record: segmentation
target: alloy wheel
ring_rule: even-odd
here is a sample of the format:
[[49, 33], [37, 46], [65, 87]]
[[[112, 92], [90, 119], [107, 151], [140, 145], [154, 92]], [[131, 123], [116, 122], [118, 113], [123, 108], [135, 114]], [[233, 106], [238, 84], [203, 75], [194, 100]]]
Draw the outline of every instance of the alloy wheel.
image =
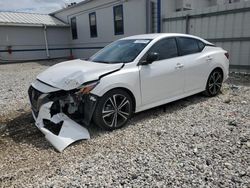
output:
[[220, 90], [222, 85], [222, 78], [223, 80], [221, 73], [218, 71], [214, 71], [210, 77], [208, 84], [208, 86], [209, 92], [213, 95], [217, 95], [215, 94], [219, 93]]
[[120, 127], [125, 122], [129, 119], [130, 113], [130, 102], [127, 97], [121, 94], [115, 94], [108, 98], [104, 104], [102, 111], [102, 117], [104, 122], [108, 127], [113, 128]]

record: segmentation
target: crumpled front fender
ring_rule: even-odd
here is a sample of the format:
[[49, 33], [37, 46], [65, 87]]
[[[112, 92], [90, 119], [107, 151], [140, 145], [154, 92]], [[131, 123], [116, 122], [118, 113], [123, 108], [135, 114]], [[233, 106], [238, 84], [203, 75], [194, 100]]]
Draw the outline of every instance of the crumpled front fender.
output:
[[[61, 152], [68, 146], [76, 141], [84, 139], [90, 139], [90, 135], [87, 129], [82, 126], [71, 119], [66, 115], [64, 113], [60, 113], [56, 114], [51, 117], [51, 107], [53, 104], [53, 102], [49, 102], [47, 103], [42, 105], [39, 111], [39, 113], [37, 119], [33, 113], [34, 118], [36, 121], [35, 123], [39, 130], [44, 134], [46, 139], [60, 152]], [[58, 130], [54, 132], [47, 128], [49, 127], [45, 123], [45, 121], [52, 123], [49, 125], [52, 129], [56, 128]]]

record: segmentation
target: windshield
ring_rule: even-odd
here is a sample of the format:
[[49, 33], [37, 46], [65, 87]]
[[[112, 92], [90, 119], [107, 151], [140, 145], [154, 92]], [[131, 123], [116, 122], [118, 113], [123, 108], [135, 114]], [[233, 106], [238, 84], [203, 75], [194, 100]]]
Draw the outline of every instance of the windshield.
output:
[[89, 60], [94, 62], [107, 63], [113, 64], [116, 63], [125, 63], [132, 62], [139, 54], [149, 43], [152, 40], [144, 39], [142, 40], [119, 40], [112, 43], [96, 54], [92, 56]]

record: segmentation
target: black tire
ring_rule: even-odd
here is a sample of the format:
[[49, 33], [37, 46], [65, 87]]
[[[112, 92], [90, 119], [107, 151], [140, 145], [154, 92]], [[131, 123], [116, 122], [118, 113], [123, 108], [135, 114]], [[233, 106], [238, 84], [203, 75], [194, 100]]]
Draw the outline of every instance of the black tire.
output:
[[209, 97], [213, 97], [219, 94], [221, 90], [223, 79], [223, 74], [221, 70], [220, 69], [216, 69], [214, 70], [213, 70], [209, 76], [206, 87], [206, 90], [204, 92], [205, 95]]
[[121, 128], [122, 127], [126, 124], [131, 117], [133, 112], [133, 105], [131, 96], [125, 91], [121, 89], [115, 89], [108, 92], [102, 96], [98, 102], [94, 113], [93, 116], [94, 123], [100, 127], [101, 128], [110, 131]]

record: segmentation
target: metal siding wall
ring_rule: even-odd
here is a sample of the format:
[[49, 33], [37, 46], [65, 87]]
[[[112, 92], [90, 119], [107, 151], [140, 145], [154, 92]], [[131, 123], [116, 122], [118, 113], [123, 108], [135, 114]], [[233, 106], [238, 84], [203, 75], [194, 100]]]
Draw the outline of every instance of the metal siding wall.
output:
[[[20, 61], [40, 59], [47, 59], [47, 56], [45, 48], [44, 28], [40, 27], [10, 27], [0, 26], [0, 62], [11, 61]], [[70, 50], [65, 48], [69, 48], [69, 28], [47, 27], [47, 36], [49, 49], [50, 57], [51, 58], [58, 58], [65, 57], [70, 55]], [[11, 46], [13, 51], [10, 55], [7, 51], [7, 46]], [[59, 49], [61, 50], [54, 50]]]
[[[189, 22], [189, 28], [188, 26], [189, 33], [207, 39], [213, 39], [214, 43], [218, 46], [220, 46], [229, 51], [230, 55], [230, 64], [238, 66], [248, 66], [247, 70], [235, 69], [233, 70], [240, 71], [244, 71], [250, 72], [250, 40], [249, 42], [250, 34], [250, 9], [246, 11], [238, 12], [223, 13], [223, 15], [213, 15], [207, 16], [206, 14], [220, 12], [220, 11], [235, 10], [242, 8], [250, 8], [250, 2], [244, 3], [238, 3], [232, 4], [225, 6], [216, 6], [208, 8], [198, 10], [186, 11], [175, 13], [170, 17], [163, 18], [163, 32], [172, 32], [185, 33], [186, 21], [184, 17], [187, 13], [190, 17]], [[248, 37], [248, 40], [242, 42], [242, 37]], [[225, 41], [216, 41], [216, 39], [228, 39]], [[199, 17], [200, 14], [205, 14], [205, 15]]]

